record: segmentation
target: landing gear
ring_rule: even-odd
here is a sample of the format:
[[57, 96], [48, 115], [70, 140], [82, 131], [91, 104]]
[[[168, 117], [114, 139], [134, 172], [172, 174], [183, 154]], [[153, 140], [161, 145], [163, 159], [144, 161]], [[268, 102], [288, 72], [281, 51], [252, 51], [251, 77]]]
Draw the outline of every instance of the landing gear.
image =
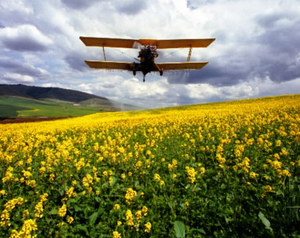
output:
[[163, 76], [163, 70], [158, 71], [160, 72], [160, 76]]
[[136, 75], [137, 67], [135, 62], [133, 62], [134, 65], [132, 70], [133, 72], [134, 77]]

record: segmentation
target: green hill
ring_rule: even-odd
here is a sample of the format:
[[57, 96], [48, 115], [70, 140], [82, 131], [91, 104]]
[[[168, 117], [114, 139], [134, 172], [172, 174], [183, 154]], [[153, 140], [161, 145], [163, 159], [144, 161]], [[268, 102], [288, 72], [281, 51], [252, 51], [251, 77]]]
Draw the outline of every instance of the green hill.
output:
[[129, 105], [113, 102], [103, 97], [98, 96], [77, 91], [58, 88], [46, 88], [22, 85], [0, 85], [0, 119], [15, 118], [24, 118], [41, 117], [46, 118], [69, 117], [76, 117], [101, 112], [108, 112], [126, 110], [136, 110], [140, 108]]

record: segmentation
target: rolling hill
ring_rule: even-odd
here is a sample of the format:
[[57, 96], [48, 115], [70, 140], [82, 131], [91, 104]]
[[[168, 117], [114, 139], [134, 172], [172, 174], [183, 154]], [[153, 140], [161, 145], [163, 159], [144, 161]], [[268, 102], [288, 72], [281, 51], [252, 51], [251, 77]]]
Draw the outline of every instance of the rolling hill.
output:
[[136, 110], [140, 108], [129, 105], [113, 102], [106, 98], [78, 91], [66, 89], [49, 87], [41, 87], [21, 85], [22, 84], [14, 85], [1, 84], [0, 87], [0, 119], [15, 118], [38, 118], [42, 119], [80, 116], [100, 112], [108, 112], [125, 110]]
[[15, 96], [28, 98], [35, 99], [53, 99], [72, 102], [78, 102], [94, 98], [96, 98], [109, 101], [108, 99], [94, 95], [78, 91], [66, 89], [51, 87], [44, 87], [28, 86], [20, 84], [16, 85], [9, 85], [4, 84], [0, 85], [0, 96]]

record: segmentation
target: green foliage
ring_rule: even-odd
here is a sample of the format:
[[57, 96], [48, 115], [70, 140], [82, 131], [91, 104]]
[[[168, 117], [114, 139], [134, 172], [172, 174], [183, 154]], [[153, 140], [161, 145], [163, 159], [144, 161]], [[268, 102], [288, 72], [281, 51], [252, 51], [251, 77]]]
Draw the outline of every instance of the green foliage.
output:
[[179, 238], [184, 238], [185, 236], [185, 225], [180, 221], [175, 221], [174, 224], [174, 228], [176, 237]]

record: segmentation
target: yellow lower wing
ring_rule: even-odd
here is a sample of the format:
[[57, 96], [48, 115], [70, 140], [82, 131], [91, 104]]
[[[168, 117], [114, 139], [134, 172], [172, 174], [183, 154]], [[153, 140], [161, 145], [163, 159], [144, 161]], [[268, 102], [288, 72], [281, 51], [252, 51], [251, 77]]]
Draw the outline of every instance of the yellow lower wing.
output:
[[125, 70], [132, 70], [134, 66], [134, 64], [133, 63], [125, 62], [120, 62], [102, 61], [85, 61], [87, 65], [91, 68], [100, 69], [108, 69]]
[[166, 70], [180, 70], [197, 69], [201, 69], [209, 62], [185, 62], [179, 63], [181, 62], [177, 62], [175, 63], [158, 63], [156, 64], [160, 69], [165, 71]]

